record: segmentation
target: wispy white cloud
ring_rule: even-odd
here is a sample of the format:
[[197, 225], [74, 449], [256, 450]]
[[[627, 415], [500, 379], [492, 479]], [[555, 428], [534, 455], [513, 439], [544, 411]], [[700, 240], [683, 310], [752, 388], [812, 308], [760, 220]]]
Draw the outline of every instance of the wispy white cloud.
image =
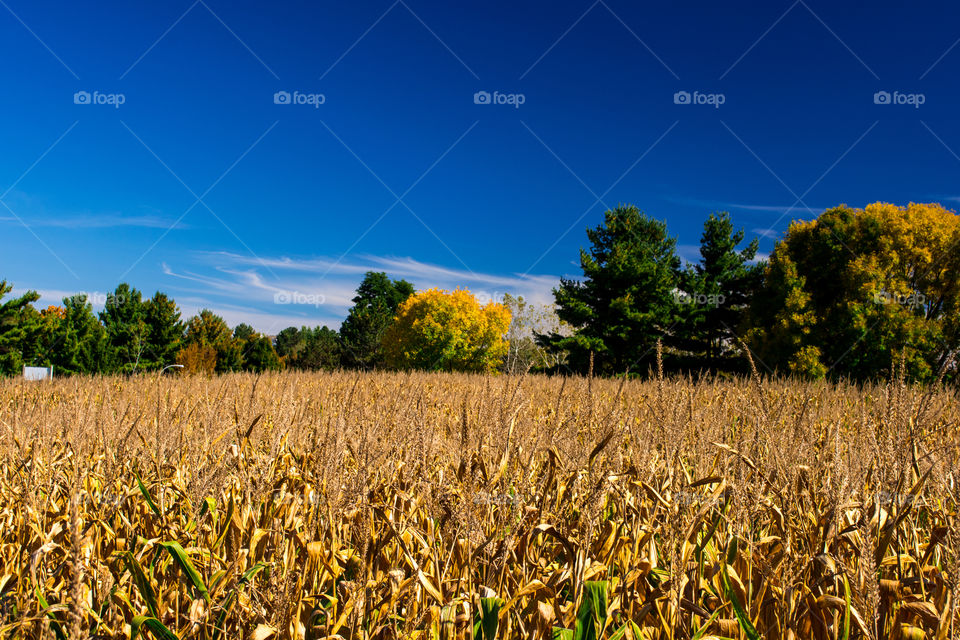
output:
[[[702, 257], [700, 253], [700, 246], [691, 244], [677, 244], [677, 252], [681, 259], [688, 264], [695, 264], [699, 263]], [[751, 263], [756, 263], [760, 261], [769, 259], [769, 253], [761, 252], [758, 251], [755, 255], [754, 259], [749, 261]]]
[[800, 204], [794, 206], [784, 205], [765, 205], [732, 203], [722, 203], [721, 208], [726, 209], [765, 212], [780, 214], [792, 214], [798, 217], [812, 213], [818, 215], [826, 209], [825, 207], [814, 207], [808, 208]]
[[65, 217], [40, 217], [34, 216], [17, 218], [13, 216], [0, 216], [0, 221], [19, 225], [24, 223], [31, 227], [49, 227], [69, 229], [89, 229], [133, 227], [166, 229], [170, 228], [183, 229], [187, 226], [175, 220], [153, 215], [90, 214]]
[[[191, 283], [191, 285], [178, 288], [199, 295], [214, 295], [220, 298], [241, 300], [266, 304], [280, 304], [315, 307], [323, 305], [335, 315], [351, 306], [358, 280], [344, 281], [338, 278], [326, 278], [319, 280], [302, 277], [285, 278], [274, 282], [266, 282], [261, 274], [251, 269], [241, 270], [218, 266], [214, 268], [215, 275], [198, 274], [194, 271], [176, 271], [164, 263], [162, 267], [164, 274], [173, 278]], [[295, 303], [300, 299], [311, 300], [309, 304], [299, 305]]]
[[64, 298], [70, 297], [80, 292], [73, 291], [50, 289], [32, 289], [20, 287], [14, 287], [10, 293], [10, 297], [18, 297], [23, 295], [30, 291], [35, 291], [40, 296], [37, 302], [33, 303], [36, 308], [43, 308], [53, 305], [61, 305]]
[[[476, 272], [423, 262], [410, 257], [360, 255], [348, 261], [338, 261], [327, 258], [294, 259], [289, 257], [273, 258], [261, 258], [225, 252], [200, 253], [200, 258], [221, 274], [232, 276], [228, 284], [218, 282], [219, 286], [232, 287], [241, 282], [246, 292], [253, 288], [273, 293], [292, 290], [325, 292], [331, 303], [349, 307], [360, 276], [369, 271], [383, 271], [393, 278], [403, 278], [411, 281], [419, 290], [435, 287], [447, 289], [464, 288], [491, 298], [499, 298], [505, 293], [524, 296], [533, 301], [546, 302], [552, 299], [551, 291], [559, 281], [559, 276], [536, 274], [496, 274]], [[257, 272], [258, 267], [292, 275], [277, 282], [268, 282]]]
[[706, 200], [682, 197], [671, 197], [666, 199], [674, 203], [700, 207], [709, 212], [720, 211], [752, 211], [782, 215], [789, 214], [797, 218], [808, 217], [812, 211], [814, 215], [818, 215], [830, 207], [815, 206], [808, 208], [802, 204], [791, 205], [787, 204], [756, 204]]
[[693, 264], [697, 263], [701, 260], [700, 247], [699, 245], [689, 244], [677, 244], [677, 253], [683, 261], [689, 264]]
[[76, 230], [91, 229], [117, 228], [186, 229], [187, 225], [153, 207], [147, 206], [135, 206], [130, 211], [118, 210], [95, 211], [82, 208], [65, 209], [57, 205], [53, 205], [44, 198], [18, 190], [13, 190], [4, 197], [4, 201], [10, 209], [0, 208], [4, 215], [0, 216], [0, 222], [19, 225], [24, 223], [31, 227], [46, 227]]
[[252, 326], [255, 330], [268, 335], [275, 335], [285, 327], [317, 326], [324, 325], [334, 329], [339, 329], [342, 318], [334, 316], [320, 316], [306, 312], [297, 313], [297, 308], [292, 306], [284, 312], [265, 311], [255, 307], [222, 303], [212, 304], [200, 297], [177, 298], [183, 319], [186, 319], [197, 314], [203, 309], [210, 309], [223, 318], [229, 326], [234, 327], [242, 323]]
[[775, 229], [758, 227], [751, 229], [751, 232], [759, 236], [769, 239], [778, 239], [782, 233]]
[[393, 279], [406, 278], [419, 290], [436, 287], [449, 290], [459, 288], [468, 289], [482, 301], [501, 298], [505, 294], [520, 296], [539, 305], [553, 302], [551, 289], [559, 283], [558, 276], [479, 273], [419, 261], [411, 257], [377, 256], [366, 255], [340, 261], [325, 257], [294, 258], [288, 257], [271, 257], [261, 258], [221, 251], [195, 253], [189, 264], [182, 266], [162, 265], [163, 274], [171, 279], [170, 293], [181, 303], [185, 313], [192, 313], [201, 308], [210, 308], [229, 321], [245, 322], [264, 332], [275, 332], [286, 326], [319, 325], [337, 326], [346, 315], [363, 274], [368, 271], [384, 271]]

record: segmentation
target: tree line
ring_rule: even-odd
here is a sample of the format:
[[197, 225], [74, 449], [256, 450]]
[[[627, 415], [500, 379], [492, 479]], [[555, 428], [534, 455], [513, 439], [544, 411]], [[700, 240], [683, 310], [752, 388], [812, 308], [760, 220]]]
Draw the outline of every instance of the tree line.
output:
[[62, 304], [39, 309], [33, 305], [40, 297], [34, 290], [3, 302], [13, 286], [0, 280], [0, 373], [7, 375], [19, 373], [23, 366], [53, 366], [59, 375], [87, 373], [124, 374], [158, 370], [172, 364], [179, 364], [189, 371], [213, 373], [278, 370], [286, 366], [305, 369], [332, 369], [340, 367], [371, 368], [381, 363], [380, 337], [400, 303], [414, 291], [407, 281], [392, 281], [383, 273], [367, 273], [339, 333], [326, 327], [287, 327], [274, 338], [261, 334], [244, 322], [231, 329], [223, 318], [206, 308], [185, 321], [176, 302], [162, 291], [147, 299], [137, 289], [124, 282], [105, 297], [104, 309], [96, 314], [86, 293], [63, 298]]
[[286, 367], [307, 370], [410, 368], [473, 371], [492, 371], [500, 368], [508, 351], [506, 341], [511, 315], [503, 303], [482, 304], [466, 290], [449, 292], [432, 289], [417, 293], [407, 280], [392, 280], [383, 272], [367, 272], [356, 291], [353, 304], [338, 331], [327, 327], [287, 327], [274, 336], [263, 335], [244, 322], [231, 329], [223, 318], [206, 308], [185, 321], [176, 302], [162, 291], [145, 300], [141, 292], [124, 282], [106, 296], [103, 310], [96, 314], [86, 293], [63, 298], [62, 304], [39, 309], [33, 305], [40, 297], [35, 291], [1, 302], [13, 286], [0, 280], [0, 375], [18, 374], [24, 366], [53, 366], [58, 375], [85, 374], [127, 374], [156, 371], [177, 363], [190, 372], [217, 373], [279, 370]]
[[271, 339], [243, 323], [233, 328], [209, 309], [183, 321], [175, 301], [160, 291], [148, 299], [127, 283], [119, 285], [96, 315], [85, 294], [65, 298], [62, 304], [37, 310], [35, 291], [2, 302], [13, 286], [0, 281], [0, 374], [16, 374], [25, 365], [54, 366], [59, 373], [137, 373], [177, 363], [195, 372], [265, 371], [282, 369], [406, 369], [617, 374], [645, 373], [655, 367], [680, 372], [739, 373], [752, 366], [766, 373], [787, 373], [811, 378], [842, 377], [861, 380], [889, 376], [897, 365], [910, 379], [927, 380], [956, 376], [954, 357], [960, 341], [960, 217], [938, 204], [894, 205], [876, 202], [860, 210], [843, 205], [827, 210], [815, 220], [793, 223], [767, 260], [757, 260], [758, 240], [747, 241], [726, 212], [711, 214], [704, 223], [698, 262], [684, 264], [666, 224], [627, 204], [606, 212], [602, 224], [587, 230], [588, 247], [580, 251], [581, 278], [561, 279], [551, 306], [535, 305], [512, 295], [483, 305], [467, 291], [416, 290], [407, 280], [393, 280], [382, 272], [367, 272], [338, 331], [325, 327], [287, 327]]
[[591, 246], [579, 253], [583, 278], [562, 281], [554, 293], [559, 319], [575, 329], [570, 334], [544, 333], [537, 335], [539, 344], [565, 357], [567, 369], [613, 374], [629, 371], [644, 373], [656, 365], [684, 372], [742, 372], [750, 364], [763, 373], [792, 374], [810, 378], [876, 379], [889, 377], [897, 369], [910, 379], [924, 381], [956, 377], [957, 367], [954, 357], [960, 344], [960, 216], [938, 204], [896, 205], [878, 202], [859, 209], [843, 205], [825, 211], [814, 220], [793, 222], [768, 259], [758, 262], [756, 239], [743, 246], [744, 232], [735, 230], [728, 213], [711, 214], [704, 225], [698, 262], [683, 266], [665, 223], [646, 216], [633, 206], [622, 206], [606, 212], [604, 222], [586, 233]]

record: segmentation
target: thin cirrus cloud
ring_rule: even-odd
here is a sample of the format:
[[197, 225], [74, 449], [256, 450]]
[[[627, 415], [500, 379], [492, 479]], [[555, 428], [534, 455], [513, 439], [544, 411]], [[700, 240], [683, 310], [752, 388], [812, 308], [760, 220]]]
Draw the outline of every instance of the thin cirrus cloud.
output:
[[180, 229], [187, 227], [182, 223], [159, 216], [145, 215], [95, 214], [60, 217], [38, 216], [23, 217], [0, 216], [0, 221], [9, 223], [22, 224], [33, 227], [50, 227], [76, 230], [87, 229], [118, 228], [138, 227], [142, 228], [163, 229], [175, 228]]
[[[684, 262], [688, 264], [696, 264], [700, 262], [702, 258], [699, 245], [687, 244], [677, 244], [677, 253]], [[758, 251], [755, 255], [753, 259], [748, 262], [752, 265], [760, 262], [769, 260], [770, 254], [766, 252], [762, 252]]]
[[767, 239], [778, 239], [782, 233], [775, 229], [769, 228], [764, 228], [759, 227], [751, 229], [752, 233]]
[[393, 279], [407, 279], [419, 290], [437, 287], [445, 289], [467, 288], [482, 301], [501, 298], [505, 294], [519, 296], [538, 304], [552, 302], [552, 290], [559, 282], [559, 277], [544, 275], [508, 275], [473, 272], [422, 262], [410, 257], [360, 256], [345, 261], [322, 257], [296, 259], [285, 257], [260, 258], [225, 252], [198, 252], [189, 266], [176, 268], [166, 263], [162, 265], [163, 273], [171, 279], [171, 295], [190, 304], [181, 304], [185, 314], [191, 308], [209, 308], [230, 320], [229, 315], [264, 332], [274, 332], [286, 326], [319, 325], [338, 326], [352, 304], [356, 289], [366, 271], [384, 271]]
[[110, 210], [91, 211], [80, 207], [65, 208], [42, 196], [14, 189], [4, 199], [4, 207], [0, 207], [0, 223], [72, 230], [122, 228], [175, 229], [179, 230], [190, 228], [185, 223], [164, 214], [154, 207], [145, 205], [135, 205], [132, 211]]
[[784, 204], [754, 204], [719, 201], [703, 200], [692, 198], [683, 198], [671, 197], [666, 200], [679, 204], [700, 207], [708, 211], [729, 211], [734, 210], [776, 214], [781, 215], [791, 214], [795, 217], [802, 218], [811, 215], [818, 215], [828, 208], [819, 206], [808, 207], [800, 203], [790, 205]]
[[[369, 271], [384, 271], [393, 279], [406, 278], [419, 290], [435, 287], [447, 289], [466, 288], [477, 294], [482, 294], [490, 298], [498, 298], [507, 293], [514, 296], [521, 295], [535, 302], [547, 302], [552, 300], [551, 290], [559, 283], [559, 277], [552, 275], [494, 274], [464, 270], [423, 262], [410, 257], [360, 255], [350, 260], [333, 260], [325, 257], [304, 259], [280, 258], [262, 258], [225, 252], [200, 253], [201, 258], [214, 265], [217, 270], [244, 278], [246, 285], [271, 289], [289, 290], [287, 277], [282, 278], [280, 284], [270, 284], [259, 278], [257, 267], [276, 273], [294, 274], [293, 285], [308, 284], [321, 287], [334, 282], [348, 283], [349, 295], [339, 297], [348, 307], [354, 291], [363, 275]], [[241, 267], [248, 267], [247, 271], [236, 271]]]

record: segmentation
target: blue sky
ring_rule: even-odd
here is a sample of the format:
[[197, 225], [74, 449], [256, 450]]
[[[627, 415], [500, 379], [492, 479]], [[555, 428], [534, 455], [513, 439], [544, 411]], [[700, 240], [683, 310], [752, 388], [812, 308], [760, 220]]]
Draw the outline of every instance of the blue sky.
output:
[[338, 324], [364, 271], [374, 269], [409, 279], [419, 288], [466, 286], [486, 297], [510, 292], [545, 301], [559, 276], [577, 276], [577, 251], [605, 209], [626, 201], [667, 222], [685, 258], [694, 259], [703, 219], [712, 211], [727, 209], [767, 253], [792, 219], [807, 219], [838, 203], [939, 201], [952, 208], [960, 193], [960, 119], [956, 117], [960, 8], [949, 2], [729, 2], [637, 3], [614, 0], [571, 2], [439, 2], [392, 0], [350, 3], [189, 0], [154, 3], [1, 0], [0, 51], [4, 89], [0, 94], [0, 277], [42, 293], [45, 305], [76, 291], [88, 292], [96, 304], [123, 279], [150, 295], [158, 288], [175, 297], [187, 315], [204, 306], [272, 334], [288, 325]]

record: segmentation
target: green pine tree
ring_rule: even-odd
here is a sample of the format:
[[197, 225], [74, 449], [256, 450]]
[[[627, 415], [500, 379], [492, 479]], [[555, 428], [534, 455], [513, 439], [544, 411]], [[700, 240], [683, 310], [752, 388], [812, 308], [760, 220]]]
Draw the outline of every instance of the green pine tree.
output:
[[606, 212], [604, 223], [586, 232], [592, 248], [579, 252], [583, 280], [561, 279], [560, 287], [554, 289], [557, 317], [574, 328], [573, 336], [556, 334], [538, 335], [539, 342], [554, 351], [568, 352], [568, 364], [577, 371], [587, 371], [591, 352], [595, 359], [595, 371], [606, 373], [645, 370], [653, 361], [657, 340], [671, 338], [674, 327], [679, 318], [675, 295], [681, 263], [676, 253], [676, 239], [668, 236], [666, 225], [643, 214], [635, 206], [620, 206]]
[[140, 371], [146, 368], [149, 361], [148, 352], [148, 327], [144, 317], [144, 307], [140, 291], [125, 283], [121, 283], [114, 292], [108, 295], [104, 308], [100, 315], [108, 340], [113, 368], [117, 371], [127, 373]]
[[381, 343], [383, 333], [392, 321], [400, 304], [415, 292], [413, 286], [405, 280], [390, 280], [384, 272], [367, 272], [353, 299], [354, 304], [340, 328], [340, 339], [344, 365], [349, 367], [365, 369], [369, 369], [382, 364], [383, 358]]
[[165, 294], [158, 291], [153, 297], [144, 303], [143, 315], [147, 328], [147, 354], [154, 368], [159, 368], [175, 362], [177, 354], [182, 345], [184, 334], [185, 326], [181, 319], [181, 313], [175, 302]]
[[[24, 364], [23, 356], [24, 340], [27, 336], [29, 328], [27, 322], [30, 318], [31, 304], [40, 298], [36, 291], [28, 291], [23, 295], [0, 304], [0, 374], [11, 375], [20, 373]], [[12, 286], [4, 280], [0, 282], [0, 302], [6, 294], [12, 292]]]
[[741, 250], [736, 249], [744, 240], [744, 230], [735, 231], [728, 212], [709, 215], [704, 225], [701, 243], [699, 263], [688, 266], [681, 276], [678, 298], [681, 303], [682, 329], [677, 334], [679, 347], [695, 357], [691, 365], [696, 368], [727, 369], [733, 366], [732, 358], [736, 352], [737, 343], [748, 304], [753, 293], [761, 282], [764, 264], [752, 264], [758, 248], [758, 240], [754, 239]]

